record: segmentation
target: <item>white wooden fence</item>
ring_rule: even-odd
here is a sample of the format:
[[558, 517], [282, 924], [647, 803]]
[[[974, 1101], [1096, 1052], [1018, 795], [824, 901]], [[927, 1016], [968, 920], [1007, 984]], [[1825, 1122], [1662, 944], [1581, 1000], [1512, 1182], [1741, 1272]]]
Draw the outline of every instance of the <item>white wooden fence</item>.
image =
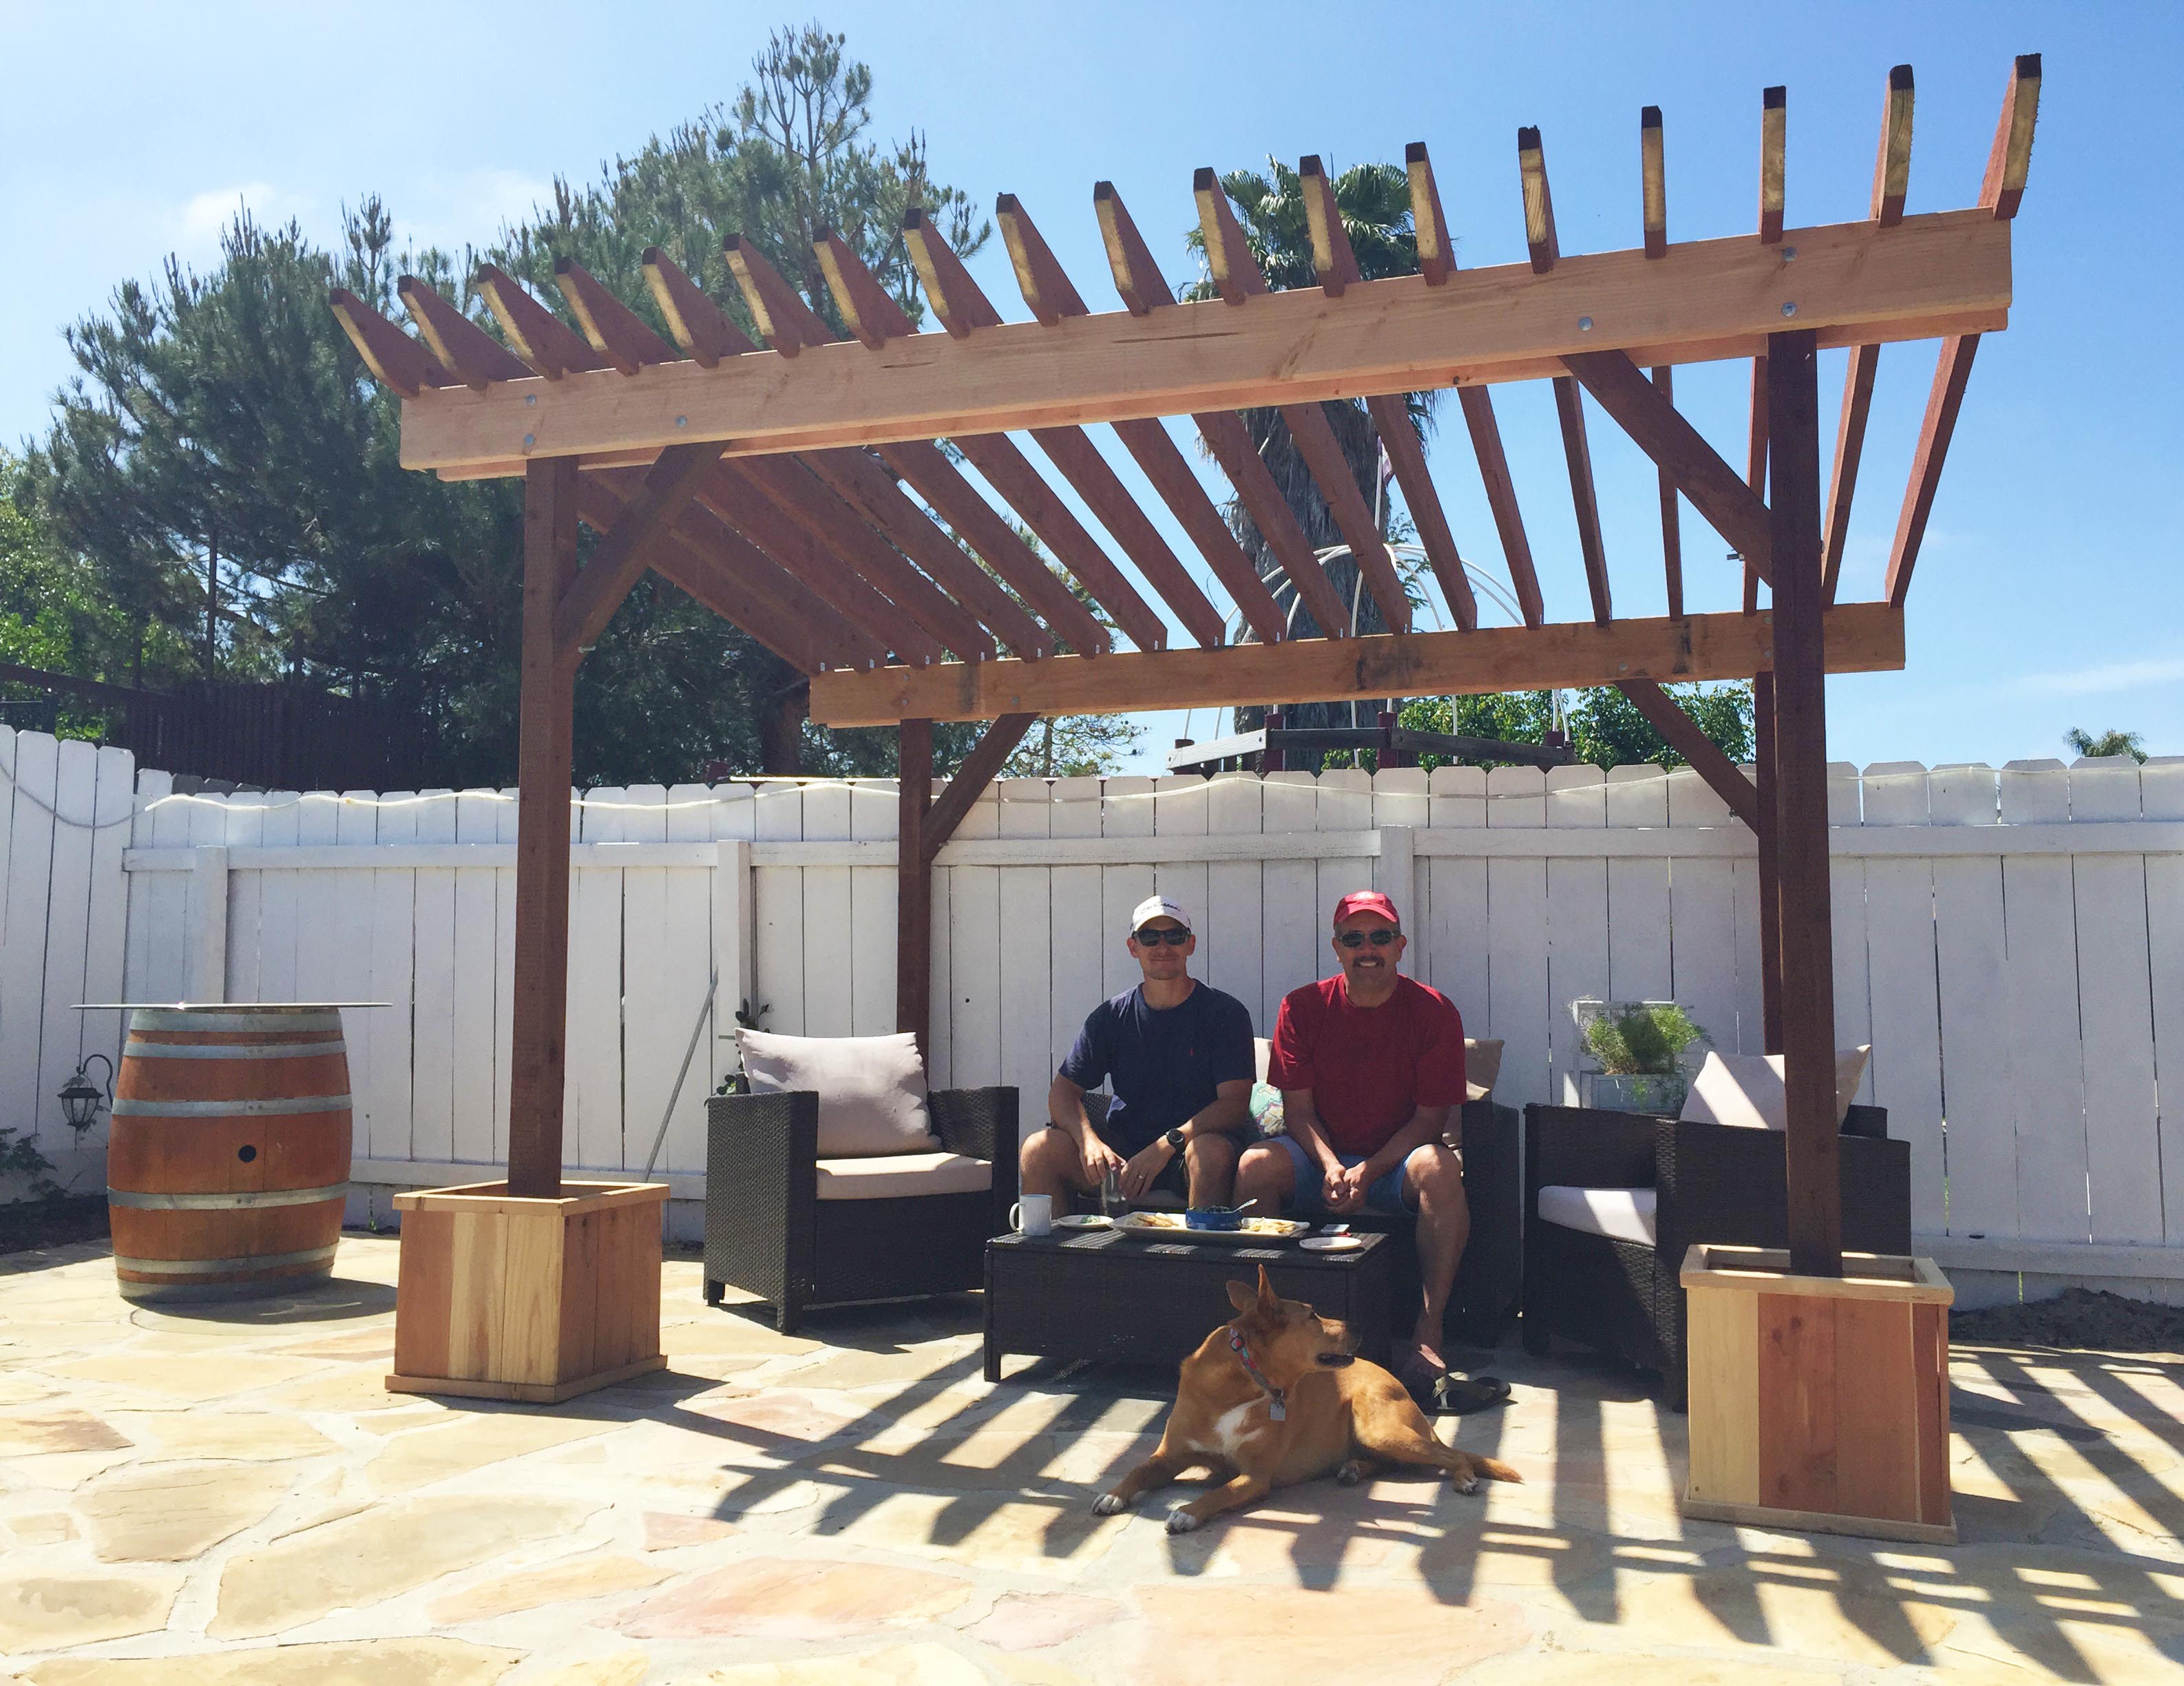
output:
[[[1245, 1000], [1264, 1031], [1284, 991], [1331, 969], [1326, 911], [1341, 891], [1371, 883], [1398, 898], [1413, 939], [1407, 965], [1455, 998], [1472, 1033], [1505, 1041], [1500, 1098], [1564, 1098], [1575, 1062], [1569, 1002], [1582, 996], [1680, 1000], [1724, 1049], [1758, 1049], [1757, 889], [1752, 839], [1689, 772], [1581, 768], [1011, 781], [990, 790], [940, 856], [934, 890], [933, 1074], [939, 1084], [1016, 1083], [1034, 1122], [1050, 1075], [1091, 1003], [1135, 979], [1123, 940], [1128, 910], [1157, 886], [1197, 914], [1199, 974]], [[2115, 1281], [2168, 1298], [2184, 1287], [2184, 760], [1832, 769], [1838, 1040], [1874, 1045], [1865, 1091], [1914, 1147], [1914, 1228], [1964, 1286], [1979, 1270]], [[118, 1041], [114, 1017], [66, 1013], [83, 998], [364, 999], [393, 1004], [349, 1014], [362, 1216], [394, 1187], [471, 1179], [505, 1150], [515, 802], [510, 791], [173, 797], [166, 774], [143, 772], [129, 829], [127, 757], [26, 734], [3, 741], [7, 898], [0, 975], [0, 1122], [31, 1121], [50, 1153], [69, 1137], [51, 1097], [82, 1050]], [[733, 1068], [732, 1013], [748, 1001], [769, 1029], [811, 1035], [893, 1029], [895, 798], [891, 781], [594, 790], [578, 799], [570, 964], [568, 1158], [572, 1168], [641, 1170], [694, 1028], [699, 1050], [659, 1156], [681, 1203], [701, 1192], [704, 1095]]]

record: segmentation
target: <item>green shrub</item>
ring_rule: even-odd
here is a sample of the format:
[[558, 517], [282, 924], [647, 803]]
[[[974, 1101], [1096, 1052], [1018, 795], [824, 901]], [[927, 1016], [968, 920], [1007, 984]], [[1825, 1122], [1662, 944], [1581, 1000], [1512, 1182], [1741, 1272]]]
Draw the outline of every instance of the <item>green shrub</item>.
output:
[[1602, 1013], [1585, 1028], [1585, 1047], [1607, 1074], [1616, 1075], [1674, 1073], [1685, 1050], [1699, 1041], [1711, 1043], [1711, 1036], [1694, 1023], [1683, 1008], [1674, 1003], [1626, 1004]]

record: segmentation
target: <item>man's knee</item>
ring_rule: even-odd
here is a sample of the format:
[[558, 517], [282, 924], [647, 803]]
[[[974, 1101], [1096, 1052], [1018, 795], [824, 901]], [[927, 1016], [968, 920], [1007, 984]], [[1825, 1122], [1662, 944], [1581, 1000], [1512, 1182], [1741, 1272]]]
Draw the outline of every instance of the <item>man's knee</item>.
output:
[[1055, 1176], [1066, 1176], [1074, 1153], [1074, 1144], [1063, 1131], [1049, 1125], [1032, 1133], [1022, 1144], [1019, 1153], [1020, 1175], [1031, 1175], [1044, 1173]]
[[1194, 1136], [1187, 1144], [1185, 1153], [1188, 1164], [1195, 1171], [1232, 1172], [1239, 1166], [1240, 1146], [1233, 1136], [1218, 1132]]
[[1453, 1214], [1467, 1214], [1460, 1160], [1453, 1151], [1440, 1143], [1429, 1143], [1413, 1150], [1406, 1161], [1406, 1179], [1420, 1205], [1429, 1204]]

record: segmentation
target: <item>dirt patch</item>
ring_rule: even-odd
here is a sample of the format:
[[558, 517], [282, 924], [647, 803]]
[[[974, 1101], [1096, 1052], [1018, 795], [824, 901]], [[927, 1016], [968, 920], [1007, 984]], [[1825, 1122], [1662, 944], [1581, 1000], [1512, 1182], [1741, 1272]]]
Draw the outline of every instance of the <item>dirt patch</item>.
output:
[[2184, 1353], [2184, 1309], [2132, 1299], [2105, 1292], [2072, 1287], [2057, 1297], [2033, 1303], [1951, 1314], [1950, 1338], [1958, 1343], [2043, 1346], [2099, 1351], [2142, 1353]]
[[107, 1199], [102, 1194], [20, 1202], [0, 1206], [0, 1255], [18, 1253], [83, 1241], [106, 1238], [109, 1233]]

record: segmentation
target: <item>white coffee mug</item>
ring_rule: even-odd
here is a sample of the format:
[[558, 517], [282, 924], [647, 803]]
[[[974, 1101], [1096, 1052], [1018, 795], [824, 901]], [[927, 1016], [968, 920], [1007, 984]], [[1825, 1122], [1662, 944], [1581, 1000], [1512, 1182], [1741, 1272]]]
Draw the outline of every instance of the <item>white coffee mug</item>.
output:
[[1010, 1221], [1012, 1229], [1028, 1237], [1043, 1237], [1050, 1233], [1052, 1226], [1052, 1197], [1039, 1195], [1025, 1195], [1011, 1209]]

